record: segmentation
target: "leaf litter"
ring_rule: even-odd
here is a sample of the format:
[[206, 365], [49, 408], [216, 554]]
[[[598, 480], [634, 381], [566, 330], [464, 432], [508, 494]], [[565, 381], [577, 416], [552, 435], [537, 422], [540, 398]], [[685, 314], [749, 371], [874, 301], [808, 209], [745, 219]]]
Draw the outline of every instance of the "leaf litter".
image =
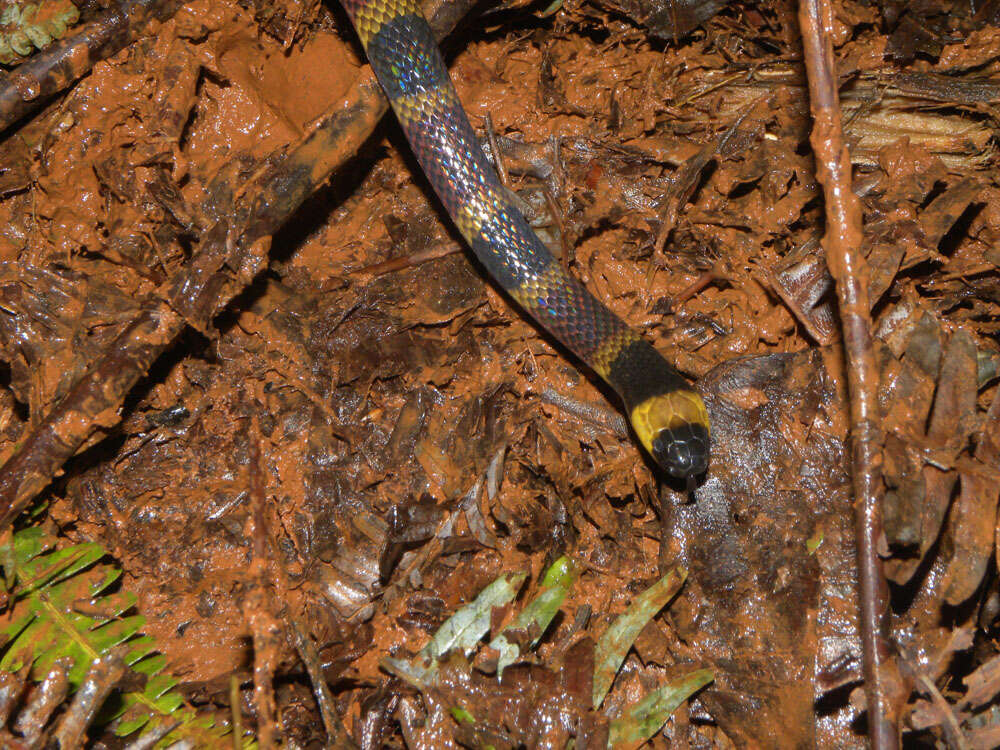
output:
[[[795, 3], [513, 2], [503, 12], [472, 16], [444, 45], [464, 104], [527, 214], [569, 269], [677, 362], [707, 396], [714, 426], [712, 470], [690, 496], [660, 482], [620, 425], [606, 393], [495, 291], [460, 247], [390, 119], [376, 126], [355, 39], [336, 8], [290, 1], [164, 4], [155, 29], [89, 69], [91, 73], [6, 130], [0, 169], [0, 353], [7, 371], [0, 397], [0, 457], [17, 457], [59, 403], [77, 455], [32, 506], [58, 528], [68, 550], [95, 542], [116, 558], [141, 615], [187, 701], [211, 711], [246, 711], [243, 722], [303, 747], [322, 743], [320, 713], [288, 622], [302, 627], [348, 734], [362, 747], [563, 746], [568, 742], [712, 746], [862, 746], [863, 738], [845, 379], [835, 298], [822, 249], [823, 207], [807, 137], [811, 126]], [[878, 370], [885, 494], [881, 549], [891, 594], [889, 630], [903, 684], [897, 709], [905, 745], [998, 745], [997, 419], [998, 201], [993, 105], [1000, 97], [997, 9], [947, 3], [902, 4], [835, 2], [833, 38], [856, 193], [861, 201]], [[139, 343], [161, 353], [135, 388], [111, 381], [85, 402], [70, 402], [79, 381], [149, 319], [180, 316]], [[682, 589], [631, 629], [610, 658], [600, 644], [614, 621], [675, 567], [688, 571]], [[309, 147], [343, 100], [363, 136], [332, 178]], [[266, 710], [250, 634], [254, 612], [283, 624], [267, 656], [276, 710]], [[224, 220], [280, 216], [274, 237], [230, 255]], [[591, 707], [599, 683], [611, 686], [600, 710]], [[291, 163], [284, 183], [266, 180]]]

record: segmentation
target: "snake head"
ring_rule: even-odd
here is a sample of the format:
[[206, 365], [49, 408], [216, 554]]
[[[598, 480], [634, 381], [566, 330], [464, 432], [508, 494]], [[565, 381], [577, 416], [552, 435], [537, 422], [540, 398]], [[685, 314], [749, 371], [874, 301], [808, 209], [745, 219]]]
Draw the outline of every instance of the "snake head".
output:
[[689, 389], [680, 389], [652, 397], [633, 408], [630, 415], [633, 426], [640, 441], [661, 468], [672, 476], [683, 479], [700, 475], [706, 471], [710, 454], [709, 423], [707, 411], [699, 393]]
[[706, 471], [709, 459], [709, 434], [707, 428], [699, 424], [685, 424], [678, 427], [661, 429], [653, 438], [650, 453], [659, 465], [672, 476], [679, 478], [686, 478], [700, 475]]

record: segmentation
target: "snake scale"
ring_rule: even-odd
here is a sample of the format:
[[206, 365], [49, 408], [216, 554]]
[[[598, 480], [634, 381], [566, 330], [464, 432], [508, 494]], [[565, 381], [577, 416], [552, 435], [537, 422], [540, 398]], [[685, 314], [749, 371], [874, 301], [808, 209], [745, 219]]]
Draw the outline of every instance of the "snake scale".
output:
[[428, 23], [414, 0], [341, 0], [361, 40], [372, 67], [426, 176], [469, 246], [495, 281], [541, 325], [608, 383], [622, 398], [638, 440], [665, 471], [678, 478], [691, 478], [706, 471], [709, 455], [709, 419], [702, 398], [653, 346], [565, 272], [509, 198], [482, 149], [460, 101]]

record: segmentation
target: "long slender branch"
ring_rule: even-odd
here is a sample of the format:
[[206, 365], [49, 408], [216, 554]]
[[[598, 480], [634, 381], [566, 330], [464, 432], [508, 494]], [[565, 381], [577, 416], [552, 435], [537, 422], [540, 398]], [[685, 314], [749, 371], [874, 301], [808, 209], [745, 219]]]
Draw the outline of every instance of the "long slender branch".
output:
[[859, 598], [859, 614], [870, 742], [874, 750], [886, 750], [899, 747], [897, 679], [893, 678], [888, 649], [888, 593], [876, 544], [882, 532], [881, 507], [882, 492], [882, 435], [878, 423], [878, 375], [872, 345], [867, 263], [860, 253], [862, 237], [860, 203], [851, 188], [851, 162], [843, 137], [837, 82], [831, 38], [832, 14], [829, 0], [800, 0], [799, 16], [814, 125], [810, 140], [815, 156], [817, 177], [825, 189], [826, 231], [823, 241], [827, 263], [836, 284], [846, 358], [850, 409], [855, 528]]
[[[187, 324], [204, 331], [215, 317], [265, 266], [270, 237], [337, 168], [355, 155], [389, 107], [369, 67], [364, 68], [351, 92], [290, 151], [269, 158], [250, 183], [243, 188], [231, 212], [221, 212], [214, 206], [214, 215], [224, 215], [203, 238], [194, 257], [162, 288], [169, 303], [152, 299], [56, 406], [35, 425], [0, 470], [0, 530], [7, 528], [32, 499], [45, 488], [67, 460], [99, 430], [113, 427], [119, 420], [119, 408], [126, 395]], [[444, 36], [473, 4], [472, 0], [441, 3], [431, 22], [438, 36]]]

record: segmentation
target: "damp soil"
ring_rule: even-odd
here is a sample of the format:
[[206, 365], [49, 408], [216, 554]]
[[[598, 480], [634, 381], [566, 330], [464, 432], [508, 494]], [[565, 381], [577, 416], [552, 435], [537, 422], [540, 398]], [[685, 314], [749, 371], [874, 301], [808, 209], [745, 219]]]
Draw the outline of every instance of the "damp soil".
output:
[[[834, 293], [821, 246], [823, 203], [808, 142], [811, 119], [794, 2], [676, 4], [684, 14], [643, 2], [564, 2], [475, 8], [443, 44], [463, 105], [535, 228], [570, 271], [665, 354], [705, 393], [713, 424], [713, 465], [691, 492], [663, 480], [631, 439], [613, 395], [519, 311], [474, 262], [428, 187], [390, 114], [259, 250], [259, 269], [220, 264], [239, 292], [207, 325], [192, 318], [123, 401], [97, 404], [93, 434], [40, 497], [42, 522], [68, 542], [97, 541], [110, 552], [191, 706], [228, 718], [235, 675], [244, 723], [284, 738], [289, 747], [321, 747], [328, 738], [292, 633], [297, 627], [314, 645], [339, 718], [361, 747], [550, 747], [599, 745], [609, 719], [671, 676], [707, 666], [715, 681], [672, 715], [652, 747], [863, 747], [846, 378]], [[844, 118], [862, 209], [880, 387], [885, 534], [880, 544], [892, 593], [891, 632], [905, 693], [898, 702], [906, 747], [1000, 745], [996, 522], [1000, 472], [1000, 350], [1000, 182], [994, 136], [1000, 88], [1000, 15], [992, 4], [843, 2], [836, 2], [833, 32]], [[196, 0], [106, 61], [36, 115], [9, 127], [0, 146], [0, 459], [6, 460], [145, 308], [177, 300], [176, 279], [227, 210], [331, 112], [343, 111], [365, 75], [360, 49], [341, 9], [315, 2], [248, 3]], [[386, 671], [383, 659], [418, 653], [443, 622], [501, 574], [527, 573], [523, 602], [559, 555], [576, 563], [580, 577], [536, 650], [500, 684], [467, 663], [451, 662], [431, 698]], [[641, 631], [600, 711], [592, 711], [579, 664], [592, 664], [594, 642], [637, 595], [678, 565], [689, 575], [677, 598]], [[254, 669], [273, 686], [276, 713], [262, 712]], [[481, 722], [474, 732], [440, 708], [458, 704]], [[495, 631], [512, 613], [494, 610]]]

